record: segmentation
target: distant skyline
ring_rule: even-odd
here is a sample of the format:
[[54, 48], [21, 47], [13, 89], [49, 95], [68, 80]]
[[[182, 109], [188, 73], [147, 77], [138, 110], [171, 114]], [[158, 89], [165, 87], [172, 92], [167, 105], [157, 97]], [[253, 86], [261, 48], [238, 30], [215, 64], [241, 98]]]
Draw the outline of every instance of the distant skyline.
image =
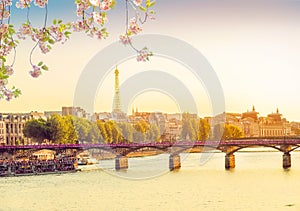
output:
[[[157, 12], [155, 21], [149, 21], [143, 28], [143, 34], [152, 33], [173, 36], [190, 44], [199, 50], [207, 59], [214, 69], [222, 85], [225, 97], [226, 111], [231, 112], [242, 112], [252, 109], [253, 104], [262, 117], [278, 109], [288, 121], [300, 121], [300, 100], [299, 96], [300, 85], [298, 81], [300, 77], [300, 22], [300, 1], [269, 0], [255, 1], [246, 0], [242, 1], [232, 0], [228, 1], [214, 0], [207, 1], [193, 0], [187, 2], [176, 0], [158, 0], [155, 8]], [[34, 79], [27, 73], [31, 69], [28, 59], [32, 44], [29, 40], [21, 43], [17, 50], [17, 57], [15, 74], [9, 84], [15, 85], [22, 90], [22, 96], [10, 102], [0, 101], [0, 112], [15, 112], [60, 110], [61, 106], [72, 106], [75, 87], [82, 71], [95, 54], [105, 47], [117, 40], [119, 34], [123, 33], [125, 20], [122, 2], [118, 2], [117, 8], [110, 13], [108, 27], [111, 36], [106, 40], [99, 41], [88, 37], [83, 34], [73, 34], [71, 39], [63, 45], [56, 45], [50, 54], [42, 55], [36, 52], [33, 57], [35, 61], [44, 60], [50, 68], [49, 72], [45, 72], [39, 79]], [[197, 103], [200, 116], [208, 116], [212, 113], [209, 97], [204, 87], [193, 82], [193, 78], [184, 72], [185, 68], [174, 62], [153, 57], [149, 63], [138, 63], [133, 59], [118, 66], [120, 70], [120, 85], [128, 78], [140, 71], [152, 69], [160, 70], [177, 76], [193, 93]], [[160, 92], [156, 93], [152, 92], [142, 93], [132, 100], [132, 105], [142, 110], [158, 110], [174, 112], [179, 110], [175, 100]], [[95, 101], [95, 111], [111, 111], [113, 95], [113, 74], [109, 74], [105, 79]], [[73, 1], [49, 1], [49, 21], [56, 16], [61, 17], [65, 20], [76, 20]], [[11, 21], [19, 25], [23, 13], [21, 11], [17, 18]], [[111, 72], [116, 68], [111, 66]]]

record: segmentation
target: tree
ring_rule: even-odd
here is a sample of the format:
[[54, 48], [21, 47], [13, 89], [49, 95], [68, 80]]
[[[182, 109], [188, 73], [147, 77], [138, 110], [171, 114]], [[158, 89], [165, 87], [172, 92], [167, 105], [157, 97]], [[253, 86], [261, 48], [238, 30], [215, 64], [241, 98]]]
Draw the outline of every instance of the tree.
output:
[[195, 140], [193, 141], [197, 140], [197, 133], [199, 125], [199, 124], [196, 118], [195, 118], [189, 113], [183, 113], [182, 116], [182, 125], [181, 138], [185, 140], [186, 139]]
[[98, 119], [96, 123], [102, 137], [102, 138], [105, 143], [109, 143], [109, 139], [108, 134], [106, 130], [105, 123], [99, 120]]
[[49, 128], [47, 127], [47, 123], [45, 120], [41, 119], [34, 119], [32, 120], [28, 120], [30, 121], [26, 122], [24, 127], [23, 132], [26, 138], [27, 137], [33, 139], [34, 141], [38, 143], [42, 143], [45, 139], [49, 139]]
[[119, 126], [122, 132], [123, 140], [123, 142], [133, 142], [133, 135], [134, 129], [131, 124], [126, 122], [121, 122], [123, 123], [118, 123]]
[[219, 139], [221, 137], [223, 139], [231, 139], [240, 138], [244, 137], [244, 133], [243, 132], [238, 126], [230, 124], [219, 124], [214, 127], [214, 139]]
[[146, 136], [148, 135], [146, 135], [149, 131], [150, 127], [148, 123], [144, 120], [142, 120], [138, 122], [133, 125], [134, 129], [135, 129], [133, 134], [133, 138], [134, 142], [145, 142], [146, 140]]
[[[1, 0], [0, 15], [0, 94], [0, 99], [10, 100], [15, 97], [17, 97], [22, 93], [17, 87], [8, 88], [8, 80], [14, 73], [14, 66], [16, 55], [16, 49], [21, 40], [29, 38], [35, 43], [29, 55], [29, 62], [32, 68], [29, 72], [31, 76], [37, 78], [42, 74], [42, 71], [47, 71], [48, 67], [43, 61], [35, 62], [33, 60], [34, 51], [39, 48], [43, 54], [48, 53], [56, 43], [64, 43], [69, 39], [72, 32], [83, 32], [90, 36], [99, 39], [105, 39], [108, 35], [106, 28], [106, 24], [108, 20], [108, 12], [115, 7], [116, 0], [75, 0], [76, 9], [76, 13], [79, 20], [72, 22], [64, 22], [63, 20], [55, 18], [49, 26], [48, 22], [49, 14], [48, 0], [20, 0], [16, 2], [16, 8], [27, 10], [27, 15], [25, 16], [20, 28], [16, 29], [14, 25], [10, 21], [17, 12], [13, 11], [12, 0]], [[145, 23], [155, 12], [149, 9], [155, 4], [155, 0], [125, 0], [126, 20], [126, 29], [124, 34], [120, 35], [120, 41], [125, 45], [131, 46], [136, 52], [138, 61], [147, 61], [152, 54], [146, 47], [139, 49], [134, 46], [131, 37], [142, 31], [141, 25]], [[44, 24], [40, 27], [33, 26], [33, 21], [30, 19], [32, 10], [30, 9], [35, 6], [44, 11]], [[13, 60], [12, 63], [8, 65], [7, 58], [12, 56]], [[131, 12], [134, 13], [133, 17], [130, 17]]]
[[89, 122], [90, 126], [89, 129], [90, 127], [87, 139], [90, 141], [88, 142], [94, 143], [98, 143], [103, 142], [103, 139], [100, 132], [99, 128], [98, 128], [96, 123], [92, 122]]
[[210, 134], [210, 124], [204, 119], [200, 119], [199, 122], [198, 136], [198, 140], [200, 141], [204, 141], [208, 139]]
[[73, 122], [75, 130], [77, 134], [79, 143], [97, 143], [103, 141], [99, 128], [98, 129], [97, 124], [86, 119], [77, 117], [72, 117]]
[[56, 143], [60, 144], [75, 143], [77, 140], [77, 134], [73, 125], [72, 117], [70, 116], [63, 116], [63, 117], [57, 114], [53, 114], [47, 121], [47, 125], [49, 128], [49, 135], [51, 140]]
[[124, 139], [122, 135], [122, 130], [115, 122], [111, 120], [107, 122], [101, 122], [99, 119], [97, 122], [97, 125], [99, 129], [105, 143], [119, 143], [123, 142]]
[[88, 121], [82, 118], [74, 117], [72, 117], [75, 130], [77, 132], [78, 140], [79, 143], [83, 143], [88, 142], [88, 136], [90, 129], [91, 131], [90, 125]]
[[159, 140], [160, 136], [160, 130], [158, 126], [156, 125], [158, 124], [151, 124], [150, 127], [149, 132], [147, 134], [147, 140], [151, 142], [157, 142]]
[[234, 139], [236, 138], [240, 138], [244, 137], [244, 133], [243, 132], [239, 127], [235, 125], [229, 124], [230, 125], [226, 125], [224, 133], [224, 138]]

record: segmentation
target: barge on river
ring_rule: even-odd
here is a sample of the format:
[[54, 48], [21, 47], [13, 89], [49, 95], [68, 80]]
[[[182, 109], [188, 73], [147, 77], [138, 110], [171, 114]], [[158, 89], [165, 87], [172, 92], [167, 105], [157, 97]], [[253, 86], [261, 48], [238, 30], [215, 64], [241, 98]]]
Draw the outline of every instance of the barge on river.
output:
[[0, 176], [4, 177], [7, 176], [25, 176], [34, 175], [55, 174], [68, 173], [72, 172], [76, 172], [75, 165], [74, 165], [76, 160], [73, 158], [69, 158], [65, 157], [67, 158], [56, 159], [46, 160], [29, 160], [15, 161], [11, 161], [3, 160], [5, 161], [0, 161]]

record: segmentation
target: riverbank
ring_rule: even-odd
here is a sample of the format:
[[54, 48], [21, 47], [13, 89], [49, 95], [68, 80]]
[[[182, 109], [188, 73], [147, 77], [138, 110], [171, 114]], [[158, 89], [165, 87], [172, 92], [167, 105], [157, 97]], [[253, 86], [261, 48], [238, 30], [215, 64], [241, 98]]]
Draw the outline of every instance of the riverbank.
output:
[[[129, 153], [129, 154], [125, 156], [129, 158], [138, 157], [152, 156], [157, 155], [162, 153], [156, 150], [148, 150], [146, 151], [137, 151]], [[117, 154], [106, 152], [102, 153], [91, 153], [91, 157], [92, 157], [98, 160], [106, 160], [113, 159], [117, 156], [115, 155]]]

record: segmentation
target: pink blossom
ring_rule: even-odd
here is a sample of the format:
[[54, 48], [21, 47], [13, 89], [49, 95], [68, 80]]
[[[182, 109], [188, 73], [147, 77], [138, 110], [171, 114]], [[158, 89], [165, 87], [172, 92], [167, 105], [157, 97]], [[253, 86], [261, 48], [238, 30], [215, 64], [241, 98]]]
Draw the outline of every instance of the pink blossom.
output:
[[5, 56], [9, 55], [11, 51], [13, 48], [10, 44], [11, 42], [7, 44], [3, 44], [1, 47], [0, 52], [0, 56]]
[[142, 4], [143, 0], [135, 0], [133, 1], [136, 6], [140, 6]]
[[85, 20], [83, 21], [78, 21], [74, 22], [71, 24], [74, 31], [77, 32], [84, 31], [89, 29], [89, 23]]
[[136, 34], [142, 31], [142, 27], [141, 29], [137, 24], [136, 18], [134, 16], [130, 21], [129, 28], [130, 32], [134, 34]]
[[8, 82], [7, 79], [0, 79], [0, 87], [4, 87]]
[[[58, 26], [52, 26], [54, 25], [50, 26], [50, 32], [52, 36], [53, 37], [54, 37], [56, 42], [61, 42], [63, 40], [64, 36], [64, 34], [60, 31]], [[66, 40], [65, 38], [64, 42]]]
[[81, 17], [82, 15], [83, 17], [83, 12], [89, 8], [90, 7], [89, 2], [89, 0], [81, 0], [80, 2], [76, 3], [77, 5], [77, 16]]
[[47, 43], [40, 41], [39, 44], [39, 48], [41, 49], [42, 53], [46, 54], [47, 53], [50, 51], [50, 47], [45, 44]]
[[41, 71], [40, 67], [36, 66], [37, 65], [32, 65], [33, 70], [30, 70], [29, 72], [32, 77], [36, 78], [40, 76], [42, 72]]
[[7, 9], [2, 10], [3, 6], [3, 4], [0, 4], [0, 9], [1, 7], [0, 12], [0, 19], [7, 19], [10, 15], [9, 11], [5, 10]]
[[44, 8], [47, 3], [48, 5], [48, 0], [34, 0], [34, 3], [35, 5], [41, 7], [39, 8]]
[[107, 18], [105, 14], [106, 13], [100, 13], [102, 14], [95, 12], [92, 13], [94, 22], [95, 22], [100, 25], [105, 25], [103, 24], [107, 22]]
[[10, 66], [5, 66], [6, 71], [6, 75], [11, 76], [14, 72], [13, 68]]
[[112, 6], [112, 2], [113, 4], [112, 0], [102, 0], [100, 3], [100, 10], [106, 11], [110, 9]]
[[119, 37], [121, 42], [125, 45], [126, 45], [131, 43], [131, 38], [129, 36], [125, 35], [120, 35], [120, 37]]
[[20, 1], [16, 2], [16, 7], [19, 8], [23, 9], [29, 7], [31, 2], [33, 1], [31, 0], [18, 0]]
[[150, 52], [146, 47], [141, 50], [139, 52], [138, 50], [137, 61], [144, 61], [144, 62], [149, 60], [149, 56], [152, 56], [153, 55], [152, 52]]
[[100, 4], [100, 0], [89, 0], [90, 3], [94, 6], [99, 6]]
[[39, 29], [35, 34], [31, 34], [33, 35], [31, 36], [33, 41], [35, 41], [35, 42], [43, 39], [45, 35], [45, 31], [43, 29]]
[[26, 35], [30, 36], [31, 34], [32, 36], [32, 29], [29, 24], [23, 24], [19, 30], [18, 34], [18, 38], [21, 39], [25, 39]]
[[2, 93], [6, 96], [6, 100], [9, 101], [13, 98], [14, 95], [12, 91], [10, 90], [6, 90]]
[[3, 0], [0, 2], [4, 2], [4, 5], [9, 6], [13, 5], [12, 4], [12, 0]]
[[107, 37], [106, 33], [104, 32], [106, 31], [103, 31], [95, 27], [94, 27], [90, 29], [88, 36], [92, 37], [96, 36], [97, 39], [103, 39]]
[[8, 25], [6, 24], [1, 24], [0, 29], [0, 36], [3, 37], [6, 33], [7, 35], [8, 29]]

